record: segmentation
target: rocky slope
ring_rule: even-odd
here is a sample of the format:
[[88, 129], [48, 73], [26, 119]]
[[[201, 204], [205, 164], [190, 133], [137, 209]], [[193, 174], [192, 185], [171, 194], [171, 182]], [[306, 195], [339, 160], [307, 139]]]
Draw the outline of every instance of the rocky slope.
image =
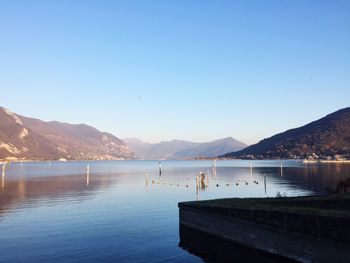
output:
[[333, 157], [336, 155], [341, 155], [344, 157], [350, 157], [350, 107], [339, 110], [325, 117], [298, 128], [292, 129], [263, 140], [240, 151], [236, 152], [232, 152], [225, 155], [222, 157], [237, 158], [306, 158], [310, 156], [317, 156], [322, 158]]
[[125, 159], [132, 158], [133, 154], [129, 147], [125, 145], [123, 141], [108, 133], [102, 132], [90, 126], [83, 124], [72, 124], [57, 122], [46, 122], [36, 119], [26, 117], [15, 114], [4, 108], [0, 107], [0, 159], [10, 158], [17, 159], [56, 159], [60, 158], [73, 159]]

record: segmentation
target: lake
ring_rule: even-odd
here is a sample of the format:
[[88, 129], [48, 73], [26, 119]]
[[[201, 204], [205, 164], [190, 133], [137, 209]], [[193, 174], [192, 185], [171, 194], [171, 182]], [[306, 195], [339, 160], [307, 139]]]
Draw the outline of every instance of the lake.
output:
[[[319, 194], [325, 193], [325, 188], [334, 188], [337, 182], [350, 176], [350, 164], [304, 164], [299, 161], [243, 161], [237, 160], [216, 162], [216, 169], [212, 169], [212, 161], [162, 161], [162, 172], [159, 176], [158, 161], [90, 161], [13, 163], [5, 167], [0, 186], [0, 262], [35, 262], [39, 261], [60, 262], [94, 262], [98, 261], [113, 262], [202, 262], [203, 258], [190, 253], [179, 247], [179, 228], [177, 203], [181, 201], [199, 200], [229, 197], [274, 197], [278, 194], [288, 196]], [[208, 174], [206, 181], [207, 187], [197, 187], [195, 176], [200, 170]]]

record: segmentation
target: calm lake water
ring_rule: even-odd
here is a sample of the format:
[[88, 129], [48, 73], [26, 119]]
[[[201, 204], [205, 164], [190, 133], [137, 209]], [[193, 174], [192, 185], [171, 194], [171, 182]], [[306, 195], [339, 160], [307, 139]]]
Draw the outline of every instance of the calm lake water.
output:
[[[288, 196], [306, 195], [323, 193], [326, 187], [334, 188], [337, 181], [350, 177], [350, 164], [305, 164], [295, 161], [283, 161], [282, 166], [280, 161], [237, 161], [217, 161], [216, 171], [212, 169], [212, 161], [162, 161], [162, 173], [159, 177], [158, 161], [110, 161], [14, 163], [6, 166], [5, 173], [1, 178], [0, 193], [0, 262], [7, 262], [94, 262], [98, 261], [123, 262], [203, 262], [201, 258], [179, 247], [179, 228], [177, 203], [182, 201], [210, 199], [228, 197], [274, 197], [278, 193]], [[204, 189], [196, 189], [195, 174], [201, 170], [209, 174], [209, 186]], [[148, 179], [146, 183], [146, 172]]]

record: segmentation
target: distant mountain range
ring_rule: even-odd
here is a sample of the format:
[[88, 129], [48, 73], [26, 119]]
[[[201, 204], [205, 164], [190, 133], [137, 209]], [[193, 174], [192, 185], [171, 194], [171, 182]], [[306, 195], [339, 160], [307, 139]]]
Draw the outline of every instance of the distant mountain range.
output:
[[329, 156], [342, 155], [345, 157], [350, 158], [350, 107], [339, 110], [325, 117], [298, 128], [292, 129], [263, 140], [256, 144], [239, 151], [226, 154], [221, 157], [236, 158], [257, 158], [261, 159], [282, 158], [306, 158], [310, 156], [316, 156], [326, 158]]
[[133, 157], [134, 155], [130, 148], [124, 144], [124, 142], [111, 134], [103, 132], [84, 124], [73, 124], [63, 123], [55, 121], [51, 122], [46, 122], [36, 119], [26, 117], [15, 114], [0, 106], [0, 159], [10, 158], [15, 159], [33, 159], [37, 160], [66, 158], [67, 159], [128, 159]]
[[206, 158], [210, 158], [218, 156], [226, 153], [230, 151], [236, 151], [245, 148], [247, 145], [232, 138], [232, 137], [222, 139], [204, 143], [198, 143], [180, 140], [165, 141], [158, 143], [153, 144], [144, 142], [140, 140], [133, 138], [127, 138], [123, 140], [131, 149], [135, 154], [136, 157], [142, 159], [181, 159]]
[[186, 159], [219, 157], [230, 158], [255, 159], [298, 158], [304, 158], [317, 156], [322, 158], [333, 157], [339, 155], [350, 159], [350, 107], [337, 111], [307, 125], [277, 134], [254, 145], [249, 146], [230, 137], [205, 143], [199, 143], [180, 140], [165, 141], [158, 143], [146, 143], [134, 138], [128, 138], [123, 141], [110, 133], [102, 132], [90, 126], [83, 124], [71, 124], [54, 121], [48, 122], [22, 116], [11, 112], [4, 108], [0, 107], [0, 159], [29, 159], [40, 160], [57, 159], [61, 158], [78, 160], [85, 159], [101, 160], [116, 159]]
[[134, 158], [145, 159], [191, 159], [199, 157], [208, 158], [224, 154], [230, 151], [237, 151], [247, 146], [231, 137], [206, 143], [197, 143], [179, 140], [168, 141], [155, 144], [146, 143], [136, 139], [125, 139], [125, 142], [108, 133], [100, 131], [93, 127], [83, 124], [71, 124], [54, 121], [48, 122], [15, 114], [7, 109], [0, 107], [0, 159], [44, 160], [48, 160], [64, 158], [65, 159], [80, 160], [90, 159], [97, 160], [122, 159], [130, 159]]

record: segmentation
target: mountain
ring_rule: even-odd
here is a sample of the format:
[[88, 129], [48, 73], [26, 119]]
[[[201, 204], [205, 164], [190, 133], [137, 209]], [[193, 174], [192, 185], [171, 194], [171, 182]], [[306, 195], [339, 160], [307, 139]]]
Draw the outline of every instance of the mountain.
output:
[[172, 159], [173, 155], [177, 152], [186, 149], [194, 147], [200, 145], [197, 143], [195, 143], [181, 140], [163, 141], [159, 143], [154, 143], [154, 144], [143, 142], [137, 139], [133, 138], [128, 138], [123, 140], [131, 149], [135, 153], [137, 158], [144, 159]]
[[230, 151], [235, 151], [240, 150], [246, 147], [247, 147], [247, 145], [239, 141], [238, 141], [231, 137], [226, 138], [200, 144], [195, 147], [182, 150], [176, 152], [174, 155], [177, 159], [183, 159], [197, 157], [203, 157], [207, 158], [219, 156], [224, 154]]
[[205, 143], [198, 143], [180, 140], [165, 141], [158, 143], [150, 144], [152, 143], [146, 143], [134, 138], [127, 138], [123, 140], [135, 153], [137, 158], [144, 159], [191, 159], [199, 157], [204, 157], [208, 158], [217, 156], [228, 152], [242, 149], [246, 147], [246, 145], [230, 137], [223, 139]]
[[152, 144], [150, 143], [144, 142], [136, 138], [126, 138], [122, 140], [124, 141], [124, 142], [135, 154], [135, 158], [141, 159], [145, 159], [145, 154], [147, 154], [150, 150], [152, 146]]
[[60, 158], [73, 159], [128, 159], [133, 157], [132, 151], [124, 143], [124, 142], [111, 134], [100, 131], [90, 126], [83, 124], [71, 124], [54, 121], [50, 122], [45, 122], [38, 119], [30, 118], [15, 114], [4, 108], [0, 107], [0, 159], [8, 158], [31, 159], [56, 159]]
[[237, 152], [233, 152], [223, 155], [223, 157], [236, 158], [305, 158], [314, 155], [324, 158], [329, 156], [333, 157], [338, 154], [346, 157], [350, 157], [350, 107], [339, 110], [325, 117], [298, 128], [292, 129], [263, 140], [242, 150]]
[[59, 156], [60, 152], [57, 148], [55, 144], [41, 135], [31, 131], [29, 127], [25, 126], [20, 118], [15, 114], [4, 108], [0, 107], [0, 159], [3, 159], [7, 157], [23, 158], [28, 157], [37, 158], [41, 157], [44, 158], [48, 158], [52, 155]]

